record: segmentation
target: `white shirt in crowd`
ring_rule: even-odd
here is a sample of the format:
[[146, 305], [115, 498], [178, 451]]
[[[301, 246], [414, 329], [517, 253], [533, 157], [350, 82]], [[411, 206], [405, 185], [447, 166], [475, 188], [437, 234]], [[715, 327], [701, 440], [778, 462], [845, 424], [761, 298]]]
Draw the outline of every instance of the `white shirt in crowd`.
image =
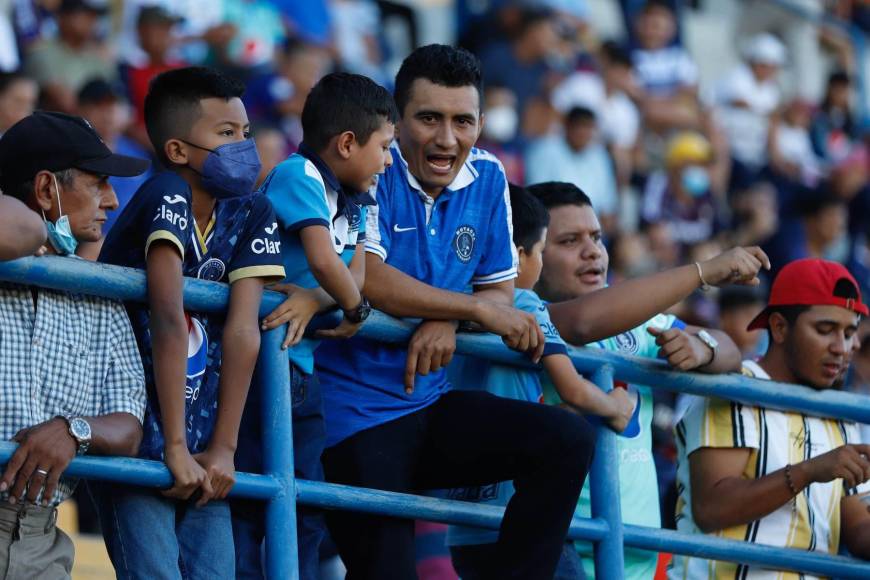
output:
[[[731, 145], [732, 156], [739, 161], [755, 166], [763, 164], [767, 160], [766, 149], [769, 118], [779, 105], [781, 98], [780, 88], [774, 79], [759, 83], [747, 64], [741, 64], [718, 83], [715, 89], [714, 98], [720, 121]], [[745, 107], [734, 106], [735, 101], [745, 103]]]

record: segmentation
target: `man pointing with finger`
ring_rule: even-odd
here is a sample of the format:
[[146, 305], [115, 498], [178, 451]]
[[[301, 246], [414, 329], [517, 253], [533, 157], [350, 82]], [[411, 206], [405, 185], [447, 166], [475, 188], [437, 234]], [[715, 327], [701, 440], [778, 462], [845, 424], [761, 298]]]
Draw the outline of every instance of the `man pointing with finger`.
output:
[[[870, 513], [864, 500], [870, 492], [870, 446], [860, 444], [856, 424], [710, 398], [696, 400], [676, 427], [679, 460], [677, 525], [680, 532], [702, 533], [768, 545], [837, 554], [841, 538], [852, 555], [870, 559]], [[786, 264], [774, 281], [767, 308], [750, 323], [749, 329], [768, 329], [770, 348], [759, 361], [744, 361], [742, 374], [755, 378], [802, 385], [820, 391], [835, 388], [850, 358], [860, 317], [869, 313], [854, 279], [841, 264], [816, 259], [805, 259]], [[781, 578], [781, 572], [728, 562], [716, 562], [676, 555], [669, 573], [669, 578]]]

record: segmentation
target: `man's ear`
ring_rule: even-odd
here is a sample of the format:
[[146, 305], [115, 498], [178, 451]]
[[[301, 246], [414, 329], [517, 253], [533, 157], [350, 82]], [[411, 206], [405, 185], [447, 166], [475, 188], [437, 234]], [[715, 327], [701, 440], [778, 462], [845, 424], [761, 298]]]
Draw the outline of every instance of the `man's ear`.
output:
[[172, 163], [178, 165], [186, 165], [189, 163], [188, 150], [187, 145], [182, 141], [178, 139], [168, 139], [164, 145], [164, 153], [167, 159]]
[[350, 156], [356, 143], [357, 143], [355, 134], [351, 131], [345, 131], [338, 135], [335, 142], [335, 146], [338, 154], [342, 159], [347, 160]]
[[768, 321], [770, 332], [771, 341], [777, 344], [783, 344], [787, 338], [788, 334], [789, 326], [788, 322], [782, 314], [778, 312], [774, 312], [770, 314]]
[[35, 209], [45, 212], [48, 218], [53, 221], [54, 216], [52, 209], [57, 203], [57, 197], [60, 193], [55, 191], [54, 185], [54, 181], [52, 173], [46, 170], [38, 172], [34, 179], [33, 192], [33, 196], [36, 205]]

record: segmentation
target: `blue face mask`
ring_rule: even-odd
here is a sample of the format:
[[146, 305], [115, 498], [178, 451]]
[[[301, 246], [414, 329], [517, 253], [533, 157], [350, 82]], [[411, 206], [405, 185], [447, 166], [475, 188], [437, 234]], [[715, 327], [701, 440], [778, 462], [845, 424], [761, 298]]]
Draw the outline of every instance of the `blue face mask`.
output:
[[53, 223], [47, 220], [43, 210], [43, 218], [46, 224], [48, 239], [51, 244], [57, 253], [61, 255], [73, 255], [78, 245], [78, 241], [72, 234], [68, 216], [63, 214], [60, 200], [59, 187], [56, 176], [52, 175], [56, 192], [58, 204], [58, 209], [60, 216], [57, 221]]
[[688, 193], [694, 197], [700, 197], [704, 195], [708, 192], [710, 185], [709, 175], [703, 167], [697, 166], [690, 166], [683, 170], [681, 176], [681, 182], [683, 187]]
[[213, 149], [208, 149], [192, 143], [183, 141], [189, 145], [209, 152], [200, 172], [202, 184], [215, 198], [222, 199], [245, 196], [252, 193], [261, 169], [261, 164], [253, 138], [238, 142], [225, 144]]

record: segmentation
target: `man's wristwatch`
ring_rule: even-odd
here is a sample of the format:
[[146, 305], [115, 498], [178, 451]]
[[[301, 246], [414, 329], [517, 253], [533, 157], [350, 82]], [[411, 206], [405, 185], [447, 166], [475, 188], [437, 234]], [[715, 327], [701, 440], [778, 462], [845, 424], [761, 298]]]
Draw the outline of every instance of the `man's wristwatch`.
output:
[[69, 433], [77, 443], [77, 455], [82, 455], [86, 454], [90, 446], [92, 439], [92, 432], [91, 427], [88, 421], [81, 417], [61, 416], [67, 423]]
[[712, 352], [712, 356], [710, 360], [707, 364], [712, 363], [716, 356], [717, 350], [719, 345], [718, 341], [706, 330], [700, 329], [696, 335], [698, 339], [702, 341], [706, 346], [710, 348]]
[[363, 296], [358, 306], [350, 310], [343, 310], [344, 318], [353, 324], [359, 324], [365, 321], [369, 316], [371, 312], [371, 307], [367, 299]]

